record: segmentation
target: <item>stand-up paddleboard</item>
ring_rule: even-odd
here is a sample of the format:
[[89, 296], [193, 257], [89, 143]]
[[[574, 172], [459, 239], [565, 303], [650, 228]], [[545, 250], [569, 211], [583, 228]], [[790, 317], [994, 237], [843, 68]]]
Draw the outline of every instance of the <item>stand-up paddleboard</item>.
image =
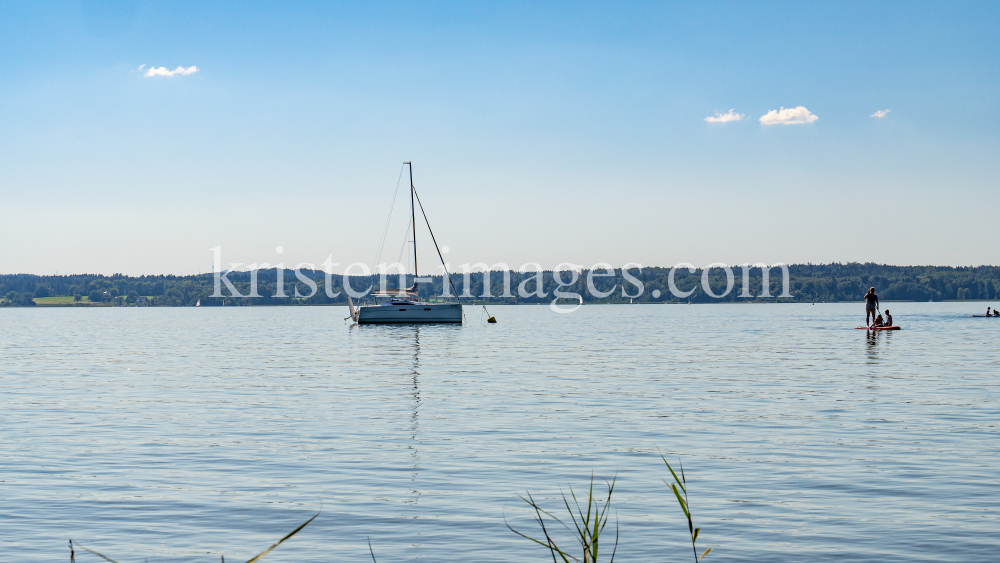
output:
[[855, 329], [864, 330], [876, 330], [874, 331], [883, 330], [899, 330], [902, 328], [898, 326], [878, 327], [865, 327], [855, 327]]
[[993, 315], [971, 315], [971, 317], [980, 318], [992, 318], [995, 316]]

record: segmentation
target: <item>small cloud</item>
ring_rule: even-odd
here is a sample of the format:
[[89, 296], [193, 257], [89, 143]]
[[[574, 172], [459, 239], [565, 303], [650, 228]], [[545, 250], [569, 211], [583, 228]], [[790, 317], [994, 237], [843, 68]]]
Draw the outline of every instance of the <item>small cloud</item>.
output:
[[870, 115], [870, 117], [881, 118], [887, 115], [891, 110], [890, 109], [886, 109], [884, 110], [879, 110], [874, 113]]
[[135, 70], [140, 71], [146, 66], [146, 64], [142, 64]]
[[795, 108], [785, 108], [783, 107], [779, 110], [771, 110], [759, 119], [760, 123], [766, 125], [783, 124], [787, 125], [792, 124], [801, 124], [812, 123], [820, 119], [803, 106], [799, 106]]
[[179, 65], [175, 70], [169, 70], [164, 67], [150, 67], [144, 74], [145, 77], [161, 76], [188, 75], [198, 72], [199, 69], [195, 66], [185, 68]]
[[746, 117], [744, 114], [739, 114], [734, 112], [734, 109], [730, 109], [727, 113], [724, 114], [717, 111], [714, 116], [704, 118], [704, 121], [711, 123], [724, 123], [732, 121], [739, 121]]

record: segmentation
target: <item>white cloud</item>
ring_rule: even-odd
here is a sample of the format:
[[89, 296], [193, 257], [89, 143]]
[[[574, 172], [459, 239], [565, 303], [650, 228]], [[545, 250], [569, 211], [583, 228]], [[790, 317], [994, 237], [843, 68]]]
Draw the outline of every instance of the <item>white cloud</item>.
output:
[[891, 110], [890, 109], [887, 109], [883, 110], [879, 110], [869, 116], [872, 117], [881, 118], [887, 115]]
[[788, 125], [791, 124], [801, 124], [812, 123], [820, 119], [803, 106], [799, 106], [795, 108], [785, 108], [783, 107], [779, 110], [771, 110], [759, 119], [760, 123], [765, 125], [782, 124]]
[[150, 67], [144, 74], [145, 77], [161, 76], [188, 75], [198, 72], [199, 69], [195, 66], [185, 68], [179, 65], [175, 70], [169, 70], [164, 67]]
[[143, 64], [142, 64], [135, 70], [140, 71], [147, 65]]
[[734, 112], [734, 109], [730, 109], [727, 113], [724, 114], [717, 111], [714, 116], [704, 118], [704, 121], [711, 123], [724, 123], [732, 121], [739, 121], [746, 117], [744, 114], [738, 114]]

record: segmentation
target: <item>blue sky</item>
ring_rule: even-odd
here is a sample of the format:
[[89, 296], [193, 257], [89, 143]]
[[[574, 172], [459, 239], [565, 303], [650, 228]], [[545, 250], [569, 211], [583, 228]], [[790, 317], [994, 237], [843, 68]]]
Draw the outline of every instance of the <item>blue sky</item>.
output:
[[[81, 4], [0, 3], [0, 238], [0, 273], [193, 273], [210, 269], [211, 247], [222, 246], [224, 262], [321, 263], [329, 254], [342, 265], [373, 260], [402, 162], [410, 159], [430, 220], [454, 267], [464, 262], [615, 264], [872, 261], [900, 264], [995, 264], [999, 227], [998, 163], [998, 4], [843, 3], [832, 6], [781, 3], [596, 4], [362, 3], [215, 4], [90, 2]], [[763, 125], [759, 119], [770, 111], [800, 106], [818, 119], [808, 123]], [[390, 228], [387, 257], [396, 259], [407, 218], [398, 212]], [[188, 75], [144, 76], [150, 68], [192, 68]], [[743, 120], [711, 124], [704, 119], [731, 109]], [[432, 249], [421, 243], [421, 263], [433, 264]]]

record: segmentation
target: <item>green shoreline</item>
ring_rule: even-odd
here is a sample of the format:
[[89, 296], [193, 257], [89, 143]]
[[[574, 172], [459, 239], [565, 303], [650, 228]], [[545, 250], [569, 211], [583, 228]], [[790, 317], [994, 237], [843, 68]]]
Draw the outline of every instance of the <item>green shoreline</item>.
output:
[[[827, 263], [787, 265], [787, 283], [781, 267], [770, 268], [766, 290], [763, 269], [734, 267], [729, 275], [720, 268], [705, 271], [656, 267], [570, 272], [479, 272], [451, 274], [451, 284], [440, 276], [426, 276], [419, 286], [421, 300], [452, 300], [455, 293], [469, 295], [462, 300], [472, 305], [521, 304], [549, 304], [558, 290], [565, 299], [559, 302], [572, 305], [579, 295], [585, 304], [610, 303], [677, 303], [796, 302], [801, 303], [858, 302], [870, 286], [875, 288], [882, 302], [968, 301], [973, 302], [1000, 300], [1000, 266], [954, 267]], [[255, 272], [229, 272], [221, 285], [223, 295], [230, 295], [227, 280], [241, 296], [215, 298], [215, 274], [138, 276], [88, 274], [53, 276], [41, 276], [26, 274], [0, 275], [0, 306], [96, 306], [144, 304], [155, 306], [258, 306], [345, 305], [347, 300], [343, 277], [314, 270], [300, 271], [268, 269]], [[380, 284], [376, 277], [351, 276], [347, 280], [355, 291]], [[390, 290], [400, 286], [399, 275], [389, 275], [387, 281]], [[408, 287], [415, 282], [411, 274], [403, 282]], [[246, 297], [255, 286], [259, 297]], [[674, 296], [675, 291], [686, 295], [680, 298]]]

